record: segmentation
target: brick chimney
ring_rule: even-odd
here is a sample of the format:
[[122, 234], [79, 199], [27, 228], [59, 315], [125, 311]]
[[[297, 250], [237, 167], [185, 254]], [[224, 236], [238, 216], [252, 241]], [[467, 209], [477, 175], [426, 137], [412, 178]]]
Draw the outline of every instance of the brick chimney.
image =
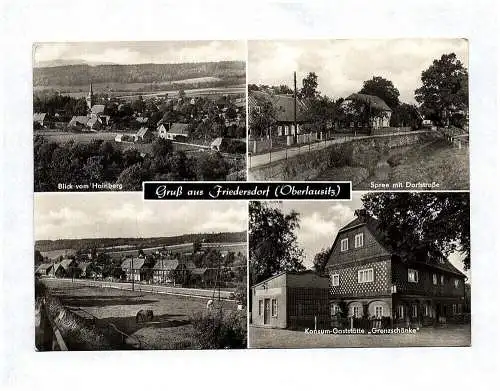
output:
[[368, 215], [366, 210], [364, 209], [356, 209], [354, 215], [362, 222], [366, 222]]

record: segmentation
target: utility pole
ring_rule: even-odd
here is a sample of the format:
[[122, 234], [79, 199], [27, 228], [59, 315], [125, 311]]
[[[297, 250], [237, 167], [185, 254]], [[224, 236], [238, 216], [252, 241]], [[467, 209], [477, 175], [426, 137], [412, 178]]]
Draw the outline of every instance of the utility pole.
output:
[[132, 280], [132, 291], [134, 291], [135, 274], [134, 272], [133, 265], [133, 259], [132, 257], [130, 261], [130, 265]]
[[294, 139], [298, 139], [297, 134], [298, 136], [297, 121], [297, 88], [296, 77], [296, 73], [294, 70], [294, 124], [295, 132]]

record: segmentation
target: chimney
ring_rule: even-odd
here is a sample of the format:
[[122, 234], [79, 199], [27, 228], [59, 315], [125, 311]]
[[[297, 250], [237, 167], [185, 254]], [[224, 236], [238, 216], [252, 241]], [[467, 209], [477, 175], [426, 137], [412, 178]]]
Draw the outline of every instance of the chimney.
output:
[[366, 210], [364, 209], [358, 209], [356, 210], [355, 211], [355, 215], [360, 221], [365, 222], [366, 222], [368, 215]]

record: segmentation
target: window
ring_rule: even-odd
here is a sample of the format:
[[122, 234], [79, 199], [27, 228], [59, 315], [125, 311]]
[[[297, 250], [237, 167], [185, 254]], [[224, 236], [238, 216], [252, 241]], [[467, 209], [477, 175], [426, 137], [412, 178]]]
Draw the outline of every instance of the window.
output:
[[433, 284], [433, 285], [437, 285], [437, 274], [435, 273], [434, 272], [432, 276]]
[[278, 135], [281, 136], [283, 135], [283, 128], [280, 124], [278, 127]]
[[459, 286], [459, 281], [460, 280], [456, 279], [455, 278], [454, 283], [455, 288], [458, 288]]
[[408, 282], [418, 283], [418, 271], [414, 269], [408, 269]]
[[444, 285], [444, 277], [442, 274], [440, 277], [440, 285]]
[[336, 314], [341, 312], [340, 307], [338, 304], [332, 304], [331, 307], [331, 314], [332, 316], [336, 315]]
[[374, 280], [374, 274], [373, 269], [365, 269], [363, 270], [359, 270], [358, 273], [358, 283], [364, 283], [373, 282]]
[[277, 299], [272, 299], [271, 315], [274, 317], [277, 317], [278, 313], [278, 306]]
[[460, 302], [458, 305], [458, 313], [462, 314], [460, 313], [462, 313], [462, 305]]
[[332, 286], [339, 286], [339, 274], [333, 274], [331, 277]]
[[363, 246], [363, 233], [360, 233], [355, 235], [355, 248], [359, 248]]
[[455, 304], [452, 305], [452, 310], [453, 314], [457, 314], [457, 305]]
[[289, 135], [289, 126], [287, 125], [284, 126], [285, 131], [285, 135]]
[[375, 307], [375, 317], [378, 318], [382, 318], [383, 316], [383, 306], [378, 305], [376, 306]]
[[263, 300], [259, 300], [258, 312], [259, 316], [261, 316], [263, 312]]
[[346, 238], [341, 240], [341, 251], [343, 252], [348, 250], [348, 238]]
[[362, 317], [361, 316], [361, 307], [359, 306], [355, 306], [351, 308], [353, 308], [353, 317], [358, 318]]
[[404, 306], [400, 304], [400, 305], [397, 306], [397, 313], [398, 319], [403, 319], [404, 317]]
[[418, 316], [418, 306], [415, 302], [413, 305], [412, 303], [412, 314], [413, 318], [417, 318]]
[[255, 106], [255, 110], [257, 114], [261, 114], [261, 107], [259, 106]]
[[424, 316], [428, 317], [429, 316], [430, 316], [429, 306], [428, 304], [424, 304]]

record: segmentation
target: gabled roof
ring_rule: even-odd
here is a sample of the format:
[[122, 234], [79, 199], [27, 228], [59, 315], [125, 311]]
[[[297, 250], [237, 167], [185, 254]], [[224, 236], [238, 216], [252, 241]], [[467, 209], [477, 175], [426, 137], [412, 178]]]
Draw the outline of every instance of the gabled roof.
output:
[[173, 134], [189, 136], [188, 126], [190, 126], [188, 124], [180, 123], [173, 123], [171, 126], [169, 131], [167, 132]]
[[210, 145], [213, 146], [220, 147], [223, 142], [223, 138], [222, 137], [218, 137], [212, 141]]
[[176, 270], [179, 265], [179, 261], [176, 259], [161, 259], [157, 261], [156, 260], [155, 266], [154, 264], [153, 270], [167, 271]]
[[98, 123], [102, 123], [101, 119], [99, 117], [95, 116], [91, 116], [88, 120], [87, 122], [87, 126], [91, 127]]
[[47, 114], [48, 113], [34, 113], [33, 116], [33, 121], [38, 122], [42, 122], [45, 118]]
[[377, 96], [373, 95], [364, 94], [358, 93], [354, 93], [347, 97], [346, 100], [350, 100], [359, 101], [369, 105], [370, 107], [381, 110], [388, 111], [392, 111], [390, 107], [386, 104], [386, 102]]
[[147, 133], [149, 129], [145, 127], [141, 127], [137, 133], [138, 138], [139, 137], [143, 137]]
[[[262, 101], [267, 101], [272, 104], [276, 111], [276, 120], [280, 122], [294, 122], [294, 95], [276, 95], [261, 91], [251, 91], [248, 99], [249, 107], [259, 106]], [[304, 102], [297, 98], [297, 120], [301, 122], [304, 118], [304, 113], [306, 109]]]
[[87, 116], [73, 116], [69, 123], [70, 127], [72, 125], [80, 124], [86, 126], [89, 120], [89, 117]]
[[68, 270], [70, 265], [74, 262], [76, 261], [72, 259], [63, 259], [58, 265], [62, 266], [65, 270]]
[[[329, 258], [334, 249], [340, 234], [361, 226], [365, 226], [374, 237], [380, 246], [381, 246], [390, 254], [398, 255], [397, 253], [397, 249], [391, 248], [386, 239], [386, 235], [379, 227], [378, 221], [374, 218], [367, 214], [364, 217], [356, 216], [356, 218], [341, 228], [338, 232], [329, 254]], [[427, 265], [433, 268], [445, 271], [462, 276], [466, 276], [462, 272], [455, 267], [444, 257], [438, 261], [432, 260], [424, 262], [416, 262], [423, 265]]]
[[81, 269], [84, 274], [87, 268], [91, 263], [92, 262], [80, 262], [78, 265], [79, 268]]
[[106, 106], [101, 104], [97, 104], [92, 106], [91, 111], [92, 114], [100, 114], [104, 112], [105, 107]]
[[44, 272], [51, 268], [54, 265], [50, 263], [44, 263], [40, 265], [39, 265], [37, 269], [36, 268], [36, 272]]
[[145, 260], [144, 258], [130, 258], [125, 260], [124, 260], [121, 265], [122, 270], [123, 269], [131, 269], [129, 268], [136, 269], [140, 269], [144, 266]]

